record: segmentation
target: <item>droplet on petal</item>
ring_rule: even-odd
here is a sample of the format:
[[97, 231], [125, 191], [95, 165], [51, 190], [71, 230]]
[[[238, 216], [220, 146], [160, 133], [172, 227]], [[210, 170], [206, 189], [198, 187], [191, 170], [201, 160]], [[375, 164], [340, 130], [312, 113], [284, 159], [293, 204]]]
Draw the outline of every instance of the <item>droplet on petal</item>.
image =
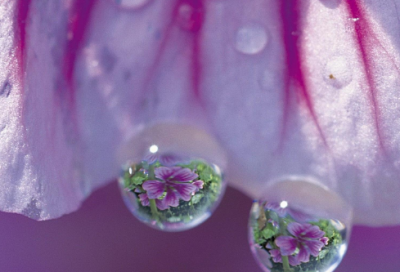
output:
[[268, 42], [268, 37], [266, 29], [262, 26], [258, 24], [250, 24], [242, 27], [237, 31], [236, 36], [236, 41], [235, 46], [238, 51], [245, 54], [255, 54], [259, 53], [264, 50]]
[[346, 87], [352, 81], [353, 75], [352, 70], [347, 60], [343, 57], [336, 57], [327, 62], [327, 63], [325, 67], [324, 74], [324, 80], [329, 84], [334, 87], [339, 89], [342, 88]]
[[[154, 228], [166, 231], [180, 231], [190, 229], [204, 222], [217, 207], [224, 193], [226, 185], [220, 165], [224, 165], [225, 158], [222, 151], [211, 137], [203, 131], [190, 127], [178, 125], [157, 125], [138, 134], [126, 146], [132, 148], [131, 159], [123, 168], [119, 183], [124, 201], [130, 210], [136, 218]], [[127, 154], [126, 149], [123, 154]]]
[[249, 240], [251, 249], [257, 261], [262, 269], [267, 272], [304, 271], [333, 271], [341, 261], [346, 251], [351, 227], [351, 209], [339, 196], [325, 188], [314, 183], [295, 180], [290, 180], [277, 183], [269, 187], [265, 199], [255, 201], [251, 209], [249, 224]]
[[114, 0], [115, 3], [119, 6], [123, 8], [132, 9], [136, 9], [142, 7], [151, 1], [149, 0]]

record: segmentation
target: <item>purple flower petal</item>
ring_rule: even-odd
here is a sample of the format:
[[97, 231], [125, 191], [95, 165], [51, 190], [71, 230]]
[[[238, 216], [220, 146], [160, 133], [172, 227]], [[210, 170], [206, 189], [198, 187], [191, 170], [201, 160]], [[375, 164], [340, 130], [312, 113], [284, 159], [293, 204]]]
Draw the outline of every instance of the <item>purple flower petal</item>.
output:
[[182, 168], [180, 167], [156, 167], [154, 171], [156, 178], [158, 178], [167, 181], [173, 174], [174, 173], [180, 169]]
[[168, 154], [166, 155], [161, 155], [159, 159], [160, 163], [165, 166], [172, 166], [183, 160], [179, 157], [174, 155]]
[[307, 229], [309, 225], [310, 224], [301, 224], [296, 222], [293, 222], [289, 223], [287, 228], [288, 230], [293, 236], [297, 237], [301, 237], [303, 232], [305, 232]]
[[311, 241], [307, 241], [303, 242], [303, 245], [307, 251], [309, 253], [315, 257], [317, 257], [318, 256], [320, 251], [324, 245], [324, 243], [318, 240], [309, 240]]
[[[188, 182], [198, 178], [198, 175], [191, 171], [190, 169], [186, 168], [178, 168], [180, 169], [176, 170], [170, 178], [170, 180], [182, 182]], [[179, 167], [174, 167], [175, 169]]]
[[145, 161], [149, 164], [152, 164], [156, 162], [159, 157], [157, 154], [147, 154], [149, 155], [145, 156], [144, 161]]
[[302, 262], [304, 263], [309, 262], [310, 253], [307, 250], [303, 245], [300, 245], [299, 249], [299, 253], [296, 256], [298, 261]]
[[169, 206], [166, 202], [165, 198], [161, 200], [157, 199], [156, 200], [156, 205], [159, 210], [164, 210], [169, 208]]
[[317, 239], [322, 238], [325, 233], [321, 231], [319, 227], [306, 223], [301, 223], [293, 222], [288, 224], [288, 231], [294, 236], [303, 239]]
[[313, 239], [318, 239], [322, 238], [325, 234], [325, 232], [321, 230], [318, 226], [315, 226], [306, 224], [310, 226], [305, 230], [304, 234], [302, 234], [304, 238]]
[[144, 194], [139, 194], [139, 198], [141, 202], [142, 205], [144, 206], [148, 206], [149, 204], [149, 200], [147, 194], [143, 193]]
[[273, 259], [274, 262], [280, 262], [280, 263], [282, 262], [282, 258], [281, 253], [279, 249], [272, 249], [274, 250], [270, 250], [270, 254]]
[[201, 180], [197, 180], [192, 183], [192, 184], [196, 186], [196, 192], [200, 190], [201, 189], [203, 189], [204, 182]]
[[194, 184], [188, 183], [177, 183], [172, 186], [174, 187], [179, 194], [182, 199], [186, 201], [188, 201], [191, 199], [192, 195], [197, 189], [197, 188]]
[[287, 256], [292, 254], [295, 252], [297, 245], [297, 241], [295, 238], [287, 236], [278, 236], [280, 237], [276, 238], [275, 243], [280, 249], [281, 253], [283, 256]]
[[160, 181], [156, 180], [148, 180], [143, 183], [142, 188], [147, 191], [148, 198], [153, 199], [155, 199], [163, 195], [163, 192], [164, 194], [166, 184]]
[[299, 259], [298, 255], [294, 255], [296, 256], [289, 256], [289, 264], [292, 266], [296, 266], [302, 263], [301, 262]]
[[280, 217], [284, 217], [286, 215], [287, 211], [287, 209], [285, 208], [281, 208], [279, 203], [274, 202], [270, 203], [272, 202], [267, 202], [265, 206], [266, 209], [269, 209], [275, 211]]
[[319, 240], [324, 243], [326, 245], [328, 245], [329, 239], [328, 237], [324, 237]]
[[175, 192], [170, 188], [168, 188], [167, 191], [167, 193], [164, 199], [166, 204], [172, 207], [177, 207], [179, 204], [179, 197], [176, 192]]

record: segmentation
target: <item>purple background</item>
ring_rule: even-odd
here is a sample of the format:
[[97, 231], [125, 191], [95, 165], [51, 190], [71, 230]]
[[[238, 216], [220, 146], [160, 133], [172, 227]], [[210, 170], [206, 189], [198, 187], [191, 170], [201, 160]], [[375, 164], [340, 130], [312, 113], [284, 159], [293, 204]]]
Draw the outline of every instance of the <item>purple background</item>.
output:
[[[151, 229], [137, 221], [123, 205], [116, 182], [95, 192], [83, 205], [79, 211], [55, 220], [43, 222], [37, 222], [15, 214], [0, 213], [1, 230], [0, 257], [0, 271], [98, 271], [173, 272], [236, 272], [249, 271], [260, 272], [250, 252], [247, 242], [247, 218], [252, 201], [238, 191], [229, 188], [220, 206], [212, 217], [202, 225], [192, 230], [180, 233], [165, 233]], [[400, 272], [400, 227], [378, 228], [354, 227], [348, 253], [336, 272]]]

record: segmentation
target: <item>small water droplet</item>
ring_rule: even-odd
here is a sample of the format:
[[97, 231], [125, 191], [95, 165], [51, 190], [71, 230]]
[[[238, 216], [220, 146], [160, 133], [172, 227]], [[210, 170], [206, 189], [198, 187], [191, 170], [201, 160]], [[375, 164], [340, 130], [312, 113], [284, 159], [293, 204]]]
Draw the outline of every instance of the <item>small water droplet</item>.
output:
[[350, 21], [356, 22], [360, 20], [360, 18], [349, 18], [349, 20], [352, 20]]
[[262, 26], [258, 24], [250, 24], [242, 27], [237, 31], [236, 36], [236, 42], [235, 46], [238, 51], [245, 54], [256, 54], [261, 52], [266, 46], [268, 42], [268, 37], [266, 29]]
[[144, 6], [145, 5], [151, 1], [149, 0], [114, 0], [117, 5], [123, 8], [132, 9], [136, 9]]
[[336, 57], [327, 62], [327, 63], [324, 70], [324, 80], [329, 84], [334, 87], [339, 89], [342, 88], [346, 87], [351, 82], [353, 77], [353, 73], [349, 64], [347, 60], [343, 57]]

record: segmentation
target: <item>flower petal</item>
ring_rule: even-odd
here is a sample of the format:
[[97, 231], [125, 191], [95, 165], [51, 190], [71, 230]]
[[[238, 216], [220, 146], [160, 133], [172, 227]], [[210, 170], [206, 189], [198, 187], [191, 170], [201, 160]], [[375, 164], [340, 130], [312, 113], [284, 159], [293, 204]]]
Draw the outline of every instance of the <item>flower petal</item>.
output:
[[167, 193], [164, 199], [165, 199], [165, 204], [166, 204], [172, 207], [177, 207], [179, 204], [179, 197], [177, 193], [175, 192], [170, 188], [168, 188], [167, 191]]
[[324, 245], [324, 243], [318, 240], [311, 240], [309, 241], [305, 241], [302, 243], [305, 248], [307, 251], [309, 253], [315, 257], [317, 257], [318, 256], [320, 251]]
[[145, 206], [149, 206], [149, 199], [147, 195], [148, 194], [143, 193], [141, 194], [139, 194], [139, 198], [141, 202], [142, 205]]
[[167, 203], [165, 198], [161, 199], [163, 200], [157, 199], [156, 200], [156, 204], [157, 208], [161, 210], [165, 210], [169, 208], [170, 207]]
[[280, 262], [281, 264], [282, 260], [282, 256], [281, 253], [279, 249], [273, 249], [269, 251], [271, 256], [272, 257], [274, 262]]
[[187, 168], [180, 168], [180, 169], [175, 171], [170, 178], [171, 180], [175, 181], [184, 182], [188, 182], [198, 178], [198, 175], [191, 170]]
[[292, 254], [295, 252], [297, 245], [297, 241], [295, 238], [287, 236], [278, 236], [280, 237], [276, 238], [275, 243], [280, 249], [281, 253], [283, 256], [287, 256]]
[[188, 201], [191, 199], [192, 195], [197, 189], [197, 188], [194, 184], [188, 183], [175, 183], [173, 186], [173, 187], [178, 193], [180, 197], [181, 198], [186, 201]]
[[196, 192], [200, 190], [201, 189], [203, 189], [204, 182], [201, 180], [197, 180], [192, 183], [192, 184], [196, 186]]
[[155, 199], [163, 195], [163, 194], [165, 190], [166, 184], [160, 181], [156, 180], [147, 180], [142, 184], [142, 188], [147, 191], [148, 198], [153, 199]]

